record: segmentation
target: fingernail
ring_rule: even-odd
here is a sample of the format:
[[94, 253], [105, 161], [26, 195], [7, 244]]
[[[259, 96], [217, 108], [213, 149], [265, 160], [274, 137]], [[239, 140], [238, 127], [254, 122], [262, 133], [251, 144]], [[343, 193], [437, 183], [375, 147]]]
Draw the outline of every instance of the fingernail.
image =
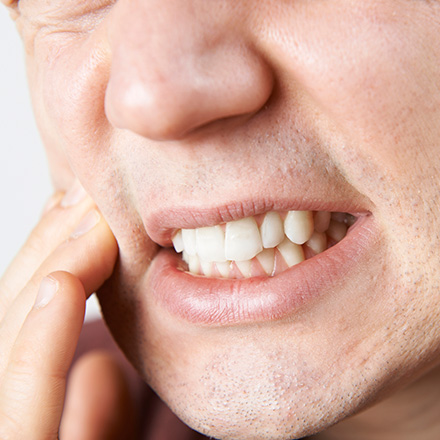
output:
[[77, 179], [72, 187], [66, 193], [61, 201], [61, 206], [64, 208], [70, 207], [84, 200], [87, 195], [86, 191], [84, 189]]
[[49, 276], [44, 278], [41, 282], [37, 296], [34, 304], [34, 308], [40, 308], [44, 307], [51, 301], [58, 289], [58, 281]]
[[71, 235], [71, 238], [75, 239], [83, 235], [91, 230], [100, 220], [101, 216], [98, 211], [94, 209], [94, 210], [90, 211], [82, 220], [74, 231]]

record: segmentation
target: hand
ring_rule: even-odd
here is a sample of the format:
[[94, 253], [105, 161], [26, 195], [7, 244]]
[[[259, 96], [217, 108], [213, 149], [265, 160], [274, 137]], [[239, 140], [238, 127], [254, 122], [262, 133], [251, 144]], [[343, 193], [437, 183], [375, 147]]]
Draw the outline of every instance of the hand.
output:
[[47, 210], [25, 244], [0, 281], [0, 438], [9, 440], [28, 439], [57, 439], [62, 416], [67, 373], [71, 363], [83, 321], [86, 297], [98, 289], [111, 274], [117, 257], [117, 244], [109, 228], [91, 199], [77, 186], [62, 200], [63, 194], [56, 194], [53, 198], [51, 208]]

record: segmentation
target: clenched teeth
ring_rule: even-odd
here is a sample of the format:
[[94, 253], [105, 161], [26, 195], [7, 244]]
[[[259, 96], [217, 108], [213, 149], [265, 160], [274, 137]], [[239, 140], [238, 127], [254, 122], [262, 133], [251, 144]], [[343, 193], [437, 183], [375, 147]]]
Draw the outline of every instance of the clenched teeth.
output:
[[[263, 246], [258, 226], [253, 216], [239, 220], [226, 223], [225, 236], [225, 252], [226, 260], [242, 262], [241, 261], [250, 260], [263, 250]], [[216, 261], [215, 259], [211, 261]]]
[[215, 226], [180, 230], [175, 234], [172, 241], [177, 254], [182, 252], [182, 259], [187, 263], [189, 272], [198, 275], [221, 278], [247, 278], [255, 276], [273, 276], [323, 251], [342, 240], [355, 219], [351, 214], [340, 213], [301, 211], [290, 211], [286, 213], [270, 212], [257, 218], [249, 217]]
[[277, 212], [268, 212], [265, 216], [260, 228], [261, 239], [263, 247], [266, 249], [274, 248], [283, 241], [285, 236], [284, 231], [284, 225], [282, 220], [280, 216]]
[[309, 211], [289, 211], [285, 219], [284, 224], [284, 230], [286, 235], [290, 241], [296, 244], [301, 245], [305, 243], [312, 236], [314, 228], [313, 213]]

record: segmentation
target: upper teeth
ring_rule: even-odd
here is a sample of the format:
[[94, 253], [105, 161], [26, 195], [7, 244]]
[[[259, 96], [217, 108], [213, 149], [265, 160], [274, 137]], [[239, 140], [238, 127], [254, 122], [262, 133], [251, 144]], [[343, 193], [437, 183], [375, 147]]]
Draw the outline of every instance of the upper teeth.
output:
[[[226, 224], [225, 235], [225, 255], [227, 260], [243, 261], [252, 259], [254, 257], [263, 250], [262, 239], [256, 222], [253, 216], [239, 220], [230, 222]], [[216, 261], [214, 258], [207, 261]]]
[[262, 243], [263, 247], [267, 249], [275, 247], [282, 242], [285, 236], [284, 231], [284, 227], [283, 222], [280, 216], [277, 212], [268, 212], [265, 216], [260, 228], [261, 238]]
[[179, 230], [173, 238], [173, 244], [176, 252], [182, 252], [191, 272], [204, 274], [210, 276], [216, 270], [219, 275], [228, 277], [233, 262], [244, 277], [251, 276], [251, 261], [255, 256], [263, 271], [269, 275], [274, 274], [277, 251], [288, 267], [305, 260], [304, 251], [301, 245], [305, 244], [315, 254], [322, 252], [327, 248], [327, 236], [331, 237], [334, 242], [338, 242], [345, 236], [348, 222], [352, 220], [352, 216], [342, 213], [299, 211], [290, 211], [282, 216], [276, 212], [267, 212], [259, 225], [254, 217], [249, 217], [215, 226]]

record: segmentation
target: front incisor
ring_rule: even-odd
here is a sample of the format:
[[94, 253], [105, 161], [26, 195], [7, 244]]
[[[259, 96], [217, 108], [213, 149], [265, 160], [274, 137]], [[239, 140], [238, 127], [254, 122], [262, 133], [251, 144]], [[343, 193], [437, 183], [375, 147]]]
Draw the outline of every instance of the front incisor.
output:
[[249, 217], [239, 220], [230, 222], [226, 224], [225, 239], [225, 256], [227, 260], [232, 260], [239, 261], [250, 260], [263, 250], [261, 239], [257, 223], [253, 217]]
[[210, 227], [204, 227], [196, 229], [196, 245], [197, 253], [201, 260], [208, 262], [222, 262], [226, 261], [225, 254], [225, 235], [221, 226], [214, 226]]

